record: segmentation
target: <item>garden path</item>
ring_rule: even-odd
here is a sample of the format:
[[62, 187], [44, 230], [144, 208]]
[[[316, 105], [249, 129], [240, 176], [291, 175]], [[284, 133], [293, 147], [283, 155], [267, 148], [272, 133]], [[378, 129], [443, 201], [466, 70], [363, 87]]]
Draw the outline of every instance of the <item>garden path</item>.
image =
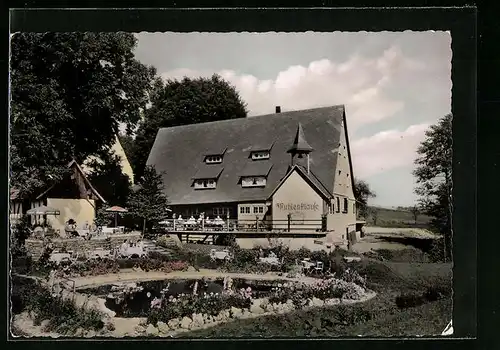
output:
[[222, 278], [226, 277], [247, 279], [256, 280], [283, 280], [308, 283], [315, 283], [317, 279], [310, 277], [289, 278], [280, 276], [276, 273], [259, 274], [239, 273], [230, 273], [207, 269], [200, 269], [200, 271], [179, 271], [168, 273], [157, 271], [135, 271], [126, 269], [114, 274], [110, 274], [75, 278], [71, 278], [75, 281], [75, 287], [79, 289], [93, 287], [118, 282], [141, 282], [154, 280], [175, 279], [190, 279], [213, 278]]

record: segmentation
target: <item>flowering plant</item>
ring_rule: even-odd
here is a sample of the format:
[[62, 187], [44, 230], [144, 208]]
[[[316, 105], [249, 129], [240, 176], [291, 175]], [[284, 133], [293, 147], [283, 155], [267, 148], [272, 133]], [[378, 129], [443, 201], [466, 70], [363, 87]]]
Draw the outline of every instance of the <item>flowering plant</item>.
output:
[[206, 314], [214, 316], [221, 311], [229, 309], [232, 307], [241, 308], [249, 308], [251, 305], [251, 299], [238, 293], [229, 294], [221, 293], [206, 293], [201, 296], [197, 296], [188, 294], [180, 294], [176, 296], [163, 297], [158, 301], [151, 302], [151, 308], [148, 317], [148, 322], [155, 324], [159, 321], [167, 322], [174, 318], [181, 318], [185, 316], [191, 317], [194, 314]]

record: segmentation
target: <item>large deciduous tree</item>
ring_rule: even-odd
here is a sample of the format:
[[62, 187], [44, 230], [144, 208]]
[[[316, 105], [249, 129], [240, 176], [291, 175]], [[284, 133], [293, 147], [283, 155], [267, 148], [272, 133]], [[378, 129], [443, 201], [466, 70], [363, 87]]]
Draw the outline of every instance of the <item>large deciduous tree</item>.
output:
[[416, 167], [414, 174], [417, 182], [417, 186], [415, 190], [416, 194], [420, 196], [420, 201], [421, 207], [426, 214], [432, 217], [431, 224], [435, 229], [443, 235], [445, 251], [444, 258], [451, 256], [451, 240], [452, 228], [451, 224], [452, 206], [452, 196], [451, 198], [452, 184], [452, 115], [449, 114], [439, 120], [436, 124], [431, 126], [425, 133], [425, 138], [420, 145], [417, 151], [418, 156], [415, 161]]
[[136, 135], [133, 150], [130, 158], [136, 180], [140, 179], [158, 130], [163, 127], [168, 127], [246, 117], [247, 113], [246, 105], [242, 100], [235, 88], [217, 74], [211, 77], [191, 79], [186, 77], [181, 80], [169, 80], [165, 82], [159, 79], [156, 80], [151, 97], [151, 107], [144, 112], [144, 119], [140, 124]]
[[356, 201], [356, 205], [359, 216], [363, 217], [367, 217], [369, 215], [368, 208], [368, 199], [376, 197], [376, 193], [370, 189], [369, 184], [365, 181], [358, 179], [354, 179], [354, 194]]
[[145, 166], [144, 173], [137, 190], [131, 193], [128, 200], [128, 208], [132, 215], [143, 220], [143, 230], [150, 230], [167, 216], [167, 208], [168, 200], [163, 192], [164, 186], [162, 178], [162, 174], [157, 173], [154, 167], [150, 166]]
[[123, 173], [121, 165], [121, 157], [109, 151], [102, 153], [98, 158], [94, 158], [85, 163], [92, 170], [88, 176], [89, 180], [110, 206], [116, 205], [124, 207], [127, 203], [127, 199], [131, 191], [131, 187], [132, 183], [127, 175]]
[[155, 72], [154, 68], [145, 66], [135, 59], [133, 51], [137, 41], [132, 33], [76, 33], [16, 33], [11, 40], [11, 158], [11, 184], [28, 193], [51, 179], [59, 177], [63, 167], [73, 158], [79, 162], [111, 146], [120, 123], [125, 123], [130, 130], [140, 119], [140, 112], [148, 102], [148, 95]]

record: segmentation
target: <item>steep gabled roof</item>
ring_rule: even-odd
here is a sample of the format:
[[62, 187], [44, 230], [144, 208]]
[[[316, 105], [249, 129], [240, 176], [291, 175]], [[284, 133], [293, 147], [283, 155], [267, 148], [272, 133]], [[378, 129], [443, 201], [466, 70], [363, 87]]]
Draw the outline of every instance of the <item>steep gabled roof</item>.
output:
[[317, 177], [312, 174], [310, 170], [309, 174], [303, 167], [298, 165], [293, 165], [295, 166], [290, 167], [288, 172], [284, 178], [280, 181], [268, 197], [269, 201], [276, 192], [286, 181], [292, 173], [297, 172], [316, 192], [325, 200], [329, 201], [333, 196], [326, 188]]
[[[104, 199], [92, 185], [85, 174], [83, 170], [78, 163], [74, 160], [73, 160], [69, 162], [67, 166], [68, 168], [75, 167], [79, 173], [80, 173], [86, 184], [97, 197], [104, 203], [107, 203]], [[36, 197], [36, 200], [40, 199], [45, 195], [53, 188], [54, 188], [56, 184], [53, 184], [47, 189]]]
[[[158, 172], [164, 172], [163, 179], [165, 186], [165, 193], [172, 205], [206, 203], [240, 202], [251, 201], [265, 201], [287, 172], [290, 164], [290, 156], [287, 152], [294, 143], [300, 123], [299, 138], [307, 139], [307, 144], [315, 150], [310, 155], [310, 169], [329, 191], [333, 192], [334, 175], [336, 171], [337, 151], [341, 133], [344, 110], [343, 106], [328, 107], [251, 117], [165, 128], [159, 130], [149, 156], [147, 164], [155, 167]], [[202, 160], [207, 150], [223, 150], [226, 149], [221, 166], [223, 170], [219, 177], [216, 188], [209, 191], [195, 191], [192, 186], [192, 177], [203, 164]], [[268, 173], [266, 186], [257, 188], [242, 188], [238, 181], [249, 163], [266, 161], [271, 163], [272, 167]], [[264, 146], [272, 145], [270, 160], [253, 160], [247, 156], [252, 149]], [[301, 140], [299, 145], [305, 145]]]
[[199, 168], [196, 173], [192, 178], [194, 180], [213, 179], [217, 179], [223, 170], [224, 168], [220, 166], [208, 165], [206, 165]]
[[272, 162], [268, 160], [263, 160], [265, 161], [256, 161], [248, 162], [244, 169], [243, 170], [240, 175], [242, 177], [263, 176], [267, 176], [271, 170], [272, 166], [273, 166]]

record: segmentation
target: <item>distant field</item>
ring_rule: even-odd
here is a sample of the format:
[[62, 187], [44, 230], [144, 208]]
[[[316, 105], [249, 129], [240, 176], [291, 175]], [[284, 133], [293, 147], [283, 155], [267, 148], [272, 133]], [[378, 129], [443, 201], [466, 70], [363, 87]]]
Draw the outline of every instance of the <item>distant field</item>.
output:
[[378, 213], [376, 223], [375, 223], [372, 215], [366, 218], [367, 224], [371, 225], [375, 225], [381, 227], [407, 227], [424, 228], [428, 228], [431, 217], [422, 214], [418, 215], [416, 223], [415, 222], [413, 214], [409, 211], [372, 207], [368, 207], [372, 210], [377, 210]]

